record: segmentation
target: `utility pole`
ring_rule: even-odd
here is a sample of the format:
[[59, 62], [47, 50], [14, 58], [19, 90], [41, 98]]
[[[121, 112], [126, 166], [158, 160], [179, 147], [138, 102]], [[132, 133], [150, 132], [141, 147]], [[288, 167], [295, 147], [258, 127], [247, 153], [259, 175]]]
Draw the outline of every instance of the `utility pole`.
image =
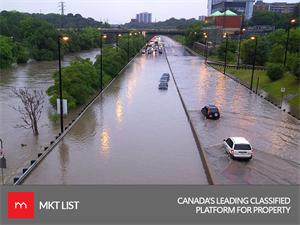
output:
[[63, 2], [59, 2], [59, 6], [58, 6], [61, 11], [61, 29], [65, 28], [64, 27], [64, 14], [65, 6], [65, 2], [61, 1]]

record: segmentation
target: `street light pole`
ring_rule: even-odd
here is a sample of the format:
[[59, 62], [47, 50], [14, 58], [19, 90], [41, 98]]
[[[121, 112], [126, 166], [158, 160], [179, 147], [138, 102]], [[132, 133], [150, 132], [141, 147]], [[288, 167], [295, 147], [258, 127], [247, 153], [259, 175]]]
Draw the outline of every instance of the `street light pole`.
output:
[[103, 50], [102, 38], [105, 38], [108, 37], [104, 34], [102, 34], [100, 38], [100, 49], [101, 51], [100, 60], [101, 58], [100, 63], [100, 92], [102, 92], [103, 88], [102, 90], [103, 86], [103, 81], [102, 66]]
[[244, 30], [245, 32], [246, 30], [244, 27], [240, 32], [240, 37], [239, 48], [238, 61], [237, 69], [239, 69], [240, 54], [241, 49], [240, 51], [241, 47], [241, 41]]
[[293, 19], [289, 21], [288, 32], [286, 44], [286, 49], [285, 53], [284, 66], [284, 68], [286, 64], [286, 60], [288, 47], [289, 36], [290, 24], [296, 22], [296, 21], [297, 20]]
[[60, 110], [61, 126], [61, 133], [63, 133], [63, 111], [62, 94], [62, 86], [61, 69], [61, 49], [60, 44], [61, 46], [60, 38], [63, 38], [64, 41], [66, 41], [70, 38], [69, 37], [65, 35], [66, 36], [58, 36], [58, 45], [59, 61], [59, 80], [60, 86], [59, 84], [60, 90]]
[[255, 49], [253, 63], [252, 74], [251, 79], [250, 90], [252, 91], [253, 80], [254, 72], [255, 63], [256, 57], [257, 42], [257, 37], [253, 36], [252, 35], [251, 40], [255, 40]]
[[116, 48], [118, 52], [118, 45], [119, 39], [122, 35], [120, 32], [117, 36], [117, 43], [116, 44], [117, 48]]
[[134, 39], [137, 34], [136, 31], [133, 36], [133, 50], [135, 56], [135, 43]]
[[227, 55], [227, 51], [228, 37], [228, 33], [224, 33], [223, 38], [227, 39], [226, 40], [226, 44], [225, 57], [224, 73], [225, 74], [226, 69], [226, 65], [227, 61], [226, 63]]
[[207, 33], [203, 33], [205, 40], [205, 65], [207, 62], [207, 46], [208, 48], [207, 44], [207, 40], [208, 36]]
[[132, 34], [133, 33], [129, 33], [128, 36], [128, 63], [129, 61], [129, 38]]

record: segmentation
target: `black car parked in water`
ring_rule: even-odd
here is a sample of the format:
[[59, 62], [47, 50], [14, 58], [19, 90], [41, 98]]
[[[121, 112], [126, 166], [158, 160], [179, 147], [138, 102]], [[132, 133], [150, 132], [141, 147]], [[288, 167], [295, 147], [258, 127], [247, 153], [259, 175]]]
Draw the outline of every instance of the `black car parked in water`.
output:
[[208, 119], [219, 119], [220, 117], [220, 112], [218, 108], [214, 105], [210, 105], [206, 106], [201, 109], [201, 113]]

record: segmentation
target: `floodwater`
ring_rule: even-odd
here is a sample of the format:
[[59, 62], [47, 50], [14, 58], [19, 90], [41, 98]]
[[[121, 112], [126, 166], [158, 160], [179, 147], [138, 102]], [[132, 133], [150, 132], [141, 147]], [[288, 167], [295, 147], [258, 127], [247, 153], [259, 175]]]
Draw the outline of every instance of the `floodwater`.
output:
[[[201, 160], [186, 117], [172, 78], [169, 82], [169, 89], [165, 91], [157, 89], [161, 73], [170, 72], [165, 55], [146, 55], [138, 56], [104, 92], [86, 112], [78, 122], [32, 173], [23, 184], [207, 184]], [[204, 60], [188, 51], [181, 45], [165, 37], [166, 51], [170, 66], [201, 142], [222, 184], [300, 184], [299, 159], [300, 121], [294, 118], [223, 74], [204, 64]], [[4, 150], [9, 168], [4, 170], [6, 183], [12, 183], [13, 177], [20, 176], [22, 168], [29, 166], [29, 160], [37, 158], [37, 153], [42, 151], [60, 131], [59, 123], [55, 125], [50, 124], [49, 116], [55, 111], [46, 99], [43, 116], [39, 122], [40, 134], [36, 139], [29, 130], [13, 129], [20, 116], [7, 105], [21, 104], [8, 88], [14, 86], [22, 87], [27, 85], [31, 87], [46, 88], [52, 84], [51, 74], [58, 68], [57, 62], [32, 62], [27, 65], [18, 65], [9, 70], [1, 70], [1, 123], [0, 136], [4, 143]], [[233, 160], [225, 152], [222, 140], [232, 136], [244, 136], [254, 147], [254, 158], [248, 161]], [[215, 121], [207, 120], [200, 113], [201, 108], [208, 104], [215, 104], [221, 110], [221, 118]], [[84, 53], [81, 57], [94, 58], [100, 49]], [[71, 112], [67, 120], [73, 120], [82, 107]], [[71, 55], [66, 57], [63, 66], [67, 65], [68, 59], [75, 56]], [[21, 148], [21, 143], [28, 144]]]
[[[0, 100], [1, 104], [0, 111], [0, 116], [1, 120], [0, 124], [0, 138], [3, 142], [3, 149], [7, 164], [7, 168], [3, 169], [4, 175], [4, 184], [13, 184], [13, 177], [19, 177], [22, 173], [23, 168], [28, 168], [30, 165], [30, 160], [36, 160], [38, 153], [43, 152], [45, 146], [49, 146], [50, 141], [53, 141], [60, 131], [60, 123], [52, 124], [50, 117], [56, 110], [50, 105], [47, 94], [43, 106], [43, 111], [40, 119], [38, 123], [39, 136], [35, 137], [31, 130], [27, 130], [13, 127], [16, 125], [22, 123], [21, 114], [20, 114], [9, 106], [22, 106], [21, 100], [14, 95], [10, 88], [13, 87], [22, 88], [27, 87], [29, 90], [34, 89], [41, 89], [45, 90], [54, 83], [52, 78], [53, 74], [58, 68], [58, 61], [44, 62], [31, 61], [26, 64], [14, 64], [12, 68], [8, 69], [0, 69]], [[83, 51], [79, 53], [70, 54], [66, 55], [62, 61], [62, 67], [68, 66], [70, 61], [74, 60], [76, 55], [77, 55], [83, 58], [89, 58], [94, 62], [96, 54], [99, 54], [99, 49], [95, 49], [90, 51]], [[65, 120], [65, 124], [75, 118], [77, 114], [83, 106], [70, 112], [67, 119]]]
[[169, 90], [158, 90], [159, 78], [164, 73], [170, 73], [165, 54], [138, 55], [131, 63], [115, 80], [91, 106], [54, 149], [46, 157], [24, 182], [24, 184], [208, 184], [201, 160], [191, 129], [172, 79], [169, 82]]
[[[210, 67], [205, 65], [202, 58], [187, 55], [182, 46], [170, 39], [166, 45], [171, 47], [167, 48], [168, 58], [175, 78], [201, 142], [203, 145], [222, 184], [300, 184], [300, 178], [299, 155], [300, 147], [300, 122], [293, 117], [262, 98], [228, 77]], [[240, 136], [244, 137], [251, 143], [254, 150], [254, 155], [253, 159], [249, 161], [233, 160], [225, 153], [225, 149], [223, 145], [223, 140], [233, 136]], [[220, 110], [221, 114], [221, 118], [215, 121], [204, 119], [201, 113], [201, 108], [209, 104], [215, 104]]]

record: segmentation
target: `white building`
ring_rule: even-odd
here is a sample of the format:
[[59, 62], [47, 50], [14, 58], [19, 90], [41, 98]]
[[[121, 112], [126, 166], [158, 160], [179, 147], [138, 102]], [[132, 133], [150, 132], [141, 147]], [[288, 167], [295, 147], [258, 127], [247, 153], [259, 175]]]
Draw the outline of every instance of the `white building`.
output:
[[143, 13], [136, 14], [136, 18], [139, 22], [140, 23], [151, 23], [152, 21], [152, 14], [147, 12], [141, 12]]

